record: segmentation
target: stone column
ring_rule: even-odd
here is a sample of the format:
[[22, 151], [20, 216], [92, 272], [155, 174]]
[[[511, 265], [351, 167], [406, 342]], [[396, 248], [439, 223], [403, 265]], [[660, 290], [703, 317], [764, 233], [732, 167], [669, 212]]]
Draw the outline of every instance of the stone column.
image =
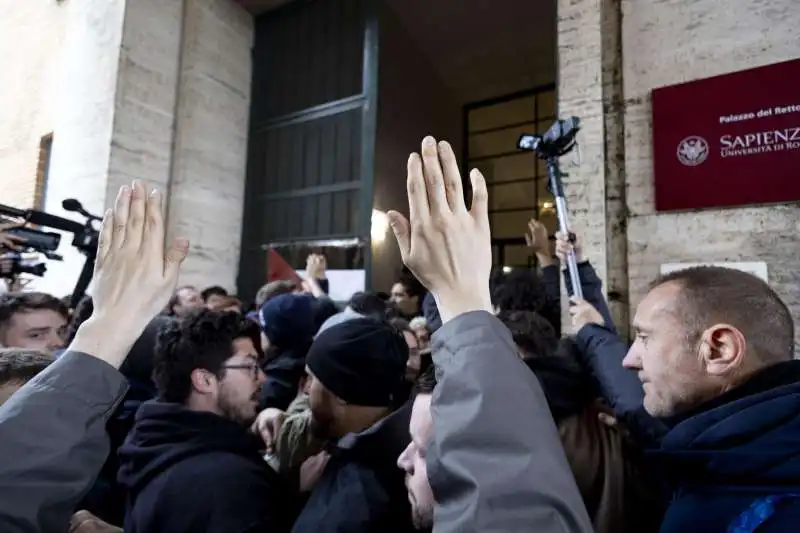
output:
[[246, 172], [248, 127], [252, 63], [253, 19], [241, 6], [231, 0], [187, 0], [177, 105], [177, 114], [168, 209], [169, 235], [189, 237], [191, 249], [182, 272], [182, 282], [204, 286], [218, 284], [235, 291], [239, 260]]
[[[64, 97], [54, 131], [55, 139], [47, 188], [47, 211], [62, 215], [61, 200], [71, 197], [79, 199], [90, 212], [100, 214], [113, 202], [120, 186], [138, 178], [167, 192], [169, 234], [187, 236], [193, 245], [184, 272], [184, 282], [202, 284], [219, 283], [233, 289], [236, 274], [244, 188], [252, 29], [252, 17], [231, 0], [84, 0], [70, 3], [62, 80]], [[70, 245], [72, 235], [65, 235], [61, 249], [66, 261], [50, 263], [50, 272], [36, 287], [60, 295], [72, 290], [84, 260]]]
[[564, 158], [562, 169], [570, 174], [565, 180], [565, 189], [574, 227], [583, 237], [585, 253], [604, 282], [605, 291], [612, 296], [610, 305], [616, 325], [625, 335], [628, 324], [627, 287], [627, 252], [624, 153], [624, 128], [623, 111], [620, 0], [558, 0], [558, 50], [559, 72], [558, 92], [559, 116], [564, 117], [574, 115], [582, 119], [583, 127], [579, 137], [581, 165], [577, 168], [569, 164], [570, 157]]

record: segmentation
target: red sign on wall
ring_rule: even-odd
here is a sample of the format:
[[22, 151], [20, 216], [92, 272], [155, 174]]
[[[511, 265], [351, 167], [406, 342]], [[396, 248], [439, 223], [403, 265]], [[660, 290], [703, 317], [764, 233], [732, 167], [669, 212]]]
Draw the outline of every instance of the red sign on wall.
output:
[[657, 211], [666, 211], [800, 201], [800, 59], [654, 90], [652, 94], [655, 201]]

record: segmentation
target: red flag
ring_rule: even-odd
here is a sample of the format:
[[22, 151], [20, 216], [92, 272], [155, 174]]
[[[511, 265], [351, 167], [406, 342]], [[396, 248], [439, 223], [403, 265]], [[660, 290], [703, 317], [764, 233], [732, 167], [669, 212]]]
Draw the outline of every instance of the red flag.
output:
[[267, 265], [267, 281], [269, 282], [283, 280], [294, 281], [298, 283], [302, 282], [301, 278], [297, 273], [283, 258], [280, 254], [271, 248], [268, 250]]

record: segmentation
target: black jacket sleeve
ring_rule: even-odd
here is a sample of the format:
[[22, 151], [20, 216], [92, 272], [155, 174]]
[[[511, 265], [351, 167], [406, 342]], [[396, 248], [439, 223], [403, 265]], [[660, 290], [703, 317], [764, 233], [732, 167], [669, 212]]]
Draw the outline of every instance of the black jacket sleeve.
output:
[[560, 273], [557, 265], [553, 265], [542, 268], [541, 278], [545, 301], [544, 306], [540, 314], [551, 323], [558, 334], [561, 334], [561, 296]]
[[[603, 317], [606, 324], [612, 332], [616, 332], [610, 312], [603, 291], [602, 281], [597, 275], [595, 270], [588, 261], [580, 262], [578, 267], [584, 299], [598, 310]], [[552, 265], [542, 269], [542, 279], [545, 295], [545, 308], [542, 313], [554, 326], [558, 326], [557, 331], [561, 332], [561, 290], [560, 285], [561, 273], [558, 266]], [[569, 276], [564, 276], [568, 295], [572, 293], [572, 285]]]

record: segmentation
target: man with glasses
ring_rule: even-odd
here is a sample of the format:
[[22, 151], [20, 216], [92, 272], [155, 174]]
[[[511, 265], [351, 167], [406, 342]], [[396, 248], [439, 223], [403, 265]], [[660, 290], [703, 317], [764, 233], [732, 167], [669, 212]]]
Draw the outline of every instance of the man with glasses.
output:
[[261, 357], [259, 325], [235, 313], [203, 310], [192, 313], [166, 326], [159, 334], [155, 353], [154, 378], [159, 398], [140, 407], [134, 428], [120, 451], [119, 480], [128, 492], [128, 507], [124, 527], [126, 533], [287, 531], [291, 503], [278, 475], [270, 469], [259, 451], [259, 441], [247, 430], [256, 418], [260, 389], [266, 379], [258, 364]]

